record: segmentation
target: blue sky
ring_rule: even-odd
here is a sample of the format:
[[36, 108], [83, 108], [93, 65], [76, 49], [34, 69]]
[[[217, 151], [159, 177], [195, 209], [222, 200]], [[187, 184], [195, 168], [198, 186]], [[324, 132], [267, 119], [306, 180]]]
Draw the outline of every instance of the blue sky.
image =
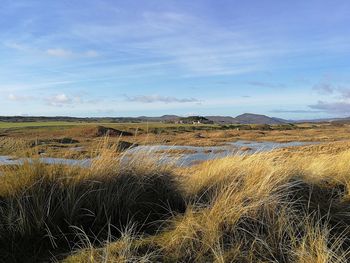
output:
[[350, 2], [346, 0], [310, 0], [306, 1], [254, 0], [237, 1], [233, 0], [143, 0], [120, 1], [116, 0], [46, 0], [2, 0], [0, 18], [0, 115], [138, 116], [143, 115], [155, 116], [166, 114], [191, 115], [226, 115], [233, 116], [246, 112], [251, 112], [292, 119], [318, 118], [350, 115]]

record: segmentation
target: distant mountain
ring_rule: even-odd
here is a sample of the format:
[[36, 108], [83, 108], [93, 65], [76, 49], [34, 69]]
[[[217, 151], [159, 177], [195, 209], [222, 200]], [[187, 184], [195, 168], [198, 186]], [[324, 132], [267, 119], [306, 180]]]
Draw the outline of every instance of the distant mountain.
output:
[[249, 113], [245, 113], [236, 117], [226, 116], [205, 116], [208, 120], [212, 121], [217, 124], [277, 124], [290, 123], [291, 121], [284, 120], [279, 118], [271, 117], [264, 115], [255, 114]]
[[347, 117], [343, 118], [330, 118], [314, 119], [310, 119], [296, 120], [291, 122], [298, 123], [324, 123], [329, 122], [327, 123], [340, 122], [346, 122], [350, 121], [350, 117]]
[[142, 116], [135, 118], [142, 121], [159, 122], [166, 122], [175, 121], [180, 119], [180, 117], [176, 115], [162, 115], [164, 116], [156, 117], [152, 117]]
[[213, 123], [222, 124], [237, 124], [238, 122], [235, 118], [228, 116], [206, 116], [204, 117], [208, 119], [209, 120], [215, 122]]
[[238, 116], [234, 118], [238, 123], [243, 124], [278, 124], [289, 123], [287, 122], [289, 121], [278, 118], [271, 117], [264, 115], [255, 114], [249, 113], [245, 113], [243, 114]]
[[342, 124], [349, 124], [350, 122], [350, 117], [346, 117], [344, 118], [339, 118], [330, 120], [329, 122], [333, 123]]

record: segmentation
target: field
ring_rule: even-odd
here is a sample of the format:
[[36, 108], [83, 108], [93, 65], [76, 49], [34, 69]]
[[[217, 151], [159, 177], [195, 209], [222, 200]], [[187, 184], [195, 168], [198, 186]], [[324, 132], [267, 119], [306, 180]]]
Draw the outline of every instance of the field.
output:
[[[270, 125], [209, 125], [201, 124], [197, 125], [164, 123], [99, 123], [93, 122], [89, 123], [79, 122], [28, 122], [8, 123], [2, 122], [0, 126], [0, 155], [10, 155], [16, 157], [25, 157], [44, 153], [48, 157], [63, 157], [76, 159], [82, 157], [93, 157], [97, 146], [103, 137], [108, 136], [111, 143], [124, 142], [128, 144], [141, 145], [146, 144], [206, 146], [213, 146], [222, 145], [240, 140], [283, 142], [301, 141], [306, 142], [330, 142], [347, 140], [350, 132], [350, 125], [346, 124], [338, 125], [331, 125], [327, 123], [316, 124]], [[76, 148], [83, 148], [83, 151], [76, 152]]]
[[[33, 160], [22, 165], [0, 165], [0, 262], [47, 262], [54, 261], [70, 263], [83, 262], [276, 262], [320, 263], [333, 262], [350, 262], [350, 142], [348, 125], [314, 124], [301, 124], [290, 126], [243, 125], [239, 126], [158, 124], [136, 123], [115, 124], [107, 123], [25, 123], [7, 123], [0, 130], [0, 153], [17, 157], [30, 156]], [[135, 153], [131, 158], [122, 161], [124, 147], [120, 147], [121, 141], [130, 143], [129, 148], [136, 144], [202, 145], [219, 145], [238, 140], [277, 141], [316, 141], [322, 144], [290, 148], [255, 154], [238, 155], [200, 163], [189, 167], [179, 167], [170, 162], [164, 163], [146, 153]], [[77, 158], [96, 157], [90, 167], [59, 165], [45, 165], [37, 160], [44, 152], [45, 156]], [[71, 150], [83, 146], [83, 151]]]

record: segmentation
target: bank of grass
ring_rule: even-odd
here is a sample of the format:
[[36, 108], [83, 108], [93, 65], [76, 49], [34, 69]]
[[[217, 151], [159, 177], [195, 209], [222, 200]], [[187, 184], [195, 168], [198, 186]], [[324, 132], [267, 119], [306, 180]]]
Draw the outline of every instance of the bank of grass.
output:
[[144, 153], [122, 161], [109, 149], [105, 149], [89, 169], [76, 167], [48, 166], [36, 162], [16, 167], [2, 167], [0, 182], [0, 258], [6, 262], [37, 262], [55, 259], [68, 263], [81, 262], [294, 262], [305, 263], [347, 262], [350, 257], [349, 229], [350, 223], [350, 150], [344, 150], [329, 154], [306, 150], [304, 154], [278, 152], [232, 157], [206, 162], [190, 168], [178, 168], [171, 165], [161, 164]]

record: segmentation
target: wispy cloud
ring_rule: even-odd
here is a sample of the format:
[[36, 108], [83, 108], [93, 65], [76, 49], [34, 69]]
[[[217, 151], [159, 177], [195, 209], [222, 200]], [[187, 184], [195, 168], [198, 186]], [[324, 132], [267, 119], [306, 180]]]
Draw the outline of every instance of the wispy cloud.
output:
[[94, 58], [99, 56], [99, 53], [95, 50], [78, 51], [74, 51], [70, 49], [62, 48], [49, 48], [45, 50], [41, 49], [37, 47], [33, 47], [27, 44], [24, 44], [16, 42], [11, 41], [9, 42], [4, 42], [3, 45], [8, 48], [11, 49], [16, 50], [20, 52], [34, 53], [37, 54], [43, 54], [48, 56], [64, 58]]
[[58, 93], [54, 95], [45, 95], [39, 96], [21, 95], [10, 93], [7, 97], [7, 99], [12, 102], [16, 102], [20, 103], [27, 102], [32, 102], [38, 105], [42, 104], [47, 106], [60, 107], [66, 107], [64, 106], [74, 107], [78, 105], [98, 104], [104, 100], [102, 98], [96, 97], [91, 98], [87, 93], [82, 92], [78, 95], [62, 93]]
[[127, 23], [107, 24], [85, 24], [75, 25], [71, 33], [90, 42], [96, 43], [102, 39], [106, 45], [114, 45], [124, 50], [132, 55], [138, 54], [141, 50], [143, 54], [152, 55], [172, 63], [179, 69], [183, 70], [185, 76], [218, 75], [235, 75], [260, 70], [262, 66], [264, 58], [276, 53], [276, 49], [268, 49], [255, 41], [251, 41], [243, 32], [235, 32], [225, 28], [214, 25], [198, 16], [184, 12], [144, 12], [141, 17]]
[[350, 114], [350, 102], [343, 101], [337, 102], [331, 102], [319, 101], [315, 104], [311, 105], [308, 106], [312, 109], [320, 110], [321, 111], [332, 114], [338, 114], [342, 115], [346, 114]]
[[73, 56], [73, 52], [72, 51], [59, 48], [54, 48], [56, 49], [50, 49], [46, 50], [46, 54], [50, 56], [61, 57], [68, 58], [66, 57], [71, 57]]
[[350, 88], [343, 87], [343, 86], [332, 82], [331, 80], [324, 78], [324, 80], [320, 82], [313, 86], [313, 90], [317, 91], [321, 95], [327, 96], [328, 100], [320, 100], [316, 103], [308, 106], [312, 109], [316, 109], [329, 114], [333, 114], [342, 115], [350, 113]]
[[93, 50], [89, 50], [85, 52], [80, 53], [78, 52], [74, 52], [68, 49], [56, 48], [52, 48], [54, 49], [47, 49], [45, 53], [50, 56], [65, 58], [82, 57], [87, 57], [91, 58], [96, 57], [99, 55], [97, 51]]
[[[247, 3], [238, 5], [231, 1], [215, 6], [206, 1], [157, 1], [157, 8], [154, 1], [144, 1], [135, 8], [134, 4], [127, 2], [118, 5], [114, 0], [88, 1], [83, 5], [73, 2], [69, 5], [64, 1], [52, 1], [44, 4], [40, 1], [28, 0], [24, 1], [9, 1], [1, 8], [0, 39], [1, 72], [0, 81], [0, 104], [7, 104], [0, 111], [6, 113], [19, 110], [25, 112], [29, 107], [38, 112], [69, 112], [78, 111], [88, 115], [87, 110], [110, 108], [118, 112], [142, 112], [147, 109], [152, 113], [176, 109], [177, 114], [194, 111], [214, 111], [219, 114], [231, 114], [243, 111], [267, 112], [272, 109], [291, 109], [289, 113], [306, 113], [333, 111], [350, 101], [349, 79], [348, 75], [349, 33], [347, 9], [349, 2], [341, 0], [342, 4], [335, 5], [329, 1], [312, 9], [309, 2], [295, 5], [281, 1], [274, 3]], [[311, 84], [324, 72], [332, 72], [332, 78], [323, 77], [312, 90]], [[89, 91], [89, 96], [79, 96], [75, 91], [82, 88]], [[104, 103], [92, 103], [97, 96], [106, 98]], [[296, 76], [305, 76], [310, 82], [295, 81]], [[313, 110], [308, 105], [323, 108]], [[129, 97], [120, 97], [120, 94], [129, 94]], [[198, 90], [187, 88], [194, 85]], [[20, 101], [26, 101], [26, 105], [21, 105]], [[330, 17], [329, 12], [338, 14]], [[305, 109], [311, 112], [301, 112]], [[283, 92], [276, 91], [283, 88]]]
[[338, 92], [339, 92], [341, 97], [344, 99], [350, 99], [350, 88], [341, 88], [343, 87], [339, 88]]
[[8, 99], [12, 101], [14, 101], [23, 102], [32, 100], [33, 98], [32, 96], [24, 95], [20, 95], [12, 94], [12, 93], [8, 95]]
[[12, 49], [20, 51], [27, 51], [28, 49], [29, 48], [25, 45], [15, 42], [11, 41], [8, 41], [3, 43], [4, 46], [10, 49]]
[[86, 98], [84, 94], [80, 95], [68, 95], [64, 93], [60, 93], [52, 96], [47, 96], [43, 99], [47, 105], [57, 107], [62, 107], [66, 106], [73, 107], [84, 104], [85, 105], [93, 104], [97, 104], [101, 102], [103, 100], [99, 98], [94, 98], [92, 99], [87, 97]]
[[313, 86], [313, 90], [317, 91], [318, 93], [322, 95], [326, 95], [333, 94], [337, 88], [332, 84], [328, 82], [320, 82]]
[[150, 103], [159, 102], [168, 104], [169, 103], [187, 103], [194, 102], [198, 103], [201, 101], [199, 100], [191, 97], [189, 98], [179, 98], [171, 96], [150, 95], [129, 96], [125, 95], [126, 101], [133, 102], [146, 103]]
[[323, 111], [319, 110], [287, 110], [279, 109], [275, 109], [270, 111], [272, 113], [293, 113], [300, 114], [315, 113], [319, 113]]
[[260, 82], [262, 81], [251, 81], [247, 83], [250, 84], [248, 85], [254, 86], [266, 88], [284, 88], [286, 87], [285, 84], [280, 83]]

